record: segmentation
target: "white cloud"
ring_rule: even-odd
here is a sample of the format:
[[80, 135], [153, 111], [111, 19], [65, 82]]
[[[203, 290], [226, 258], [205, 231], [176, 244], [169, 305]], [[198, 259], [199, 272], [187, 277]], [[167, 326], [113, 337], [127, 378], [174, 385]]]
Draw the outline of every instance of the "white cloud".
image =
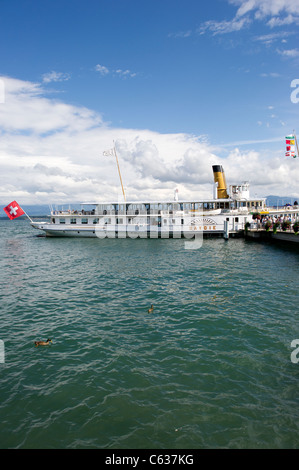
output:
[[43, 74], [42, 78], [44, 83], [57, 82], [66, 81], [70, 79], [71, 78], [70, 74], [61, 72], [51, 71], [51, 72]]
[[234, 32], [239, 31], [250, 23], [250, 18], [239, 18], [241, 19], [235, 17], [231, 20], [217, 21], [209, 20], [202, 24], [198, 29], [198, 34], [203, 34], [208, 31], [212, 32], [213, 35], [225, 34]]
[[168, 37], [181, 38], [187, 38], [191, 36], [192, 34], [192, 30], [188, 30], [186, 31], [180, 31], [176, 33], [170, 33], [169, 32]]
[[299, 0], [234, 0], [229, 0], [231, 4], [239, 6], [236, 16], [239, 17], [249, 13], [250, 12], [254, 12], [255, 18], [260, 19], [270, 16], [274, 17], [283, 14], [290, 15], [299, 15]]
[[260, 76], [263, 77], [277, 78], [281, 76], [279, 73], [275, 72], [271, 72], [267, 73], [261, 73]]
[[[241, 151], [237, 148], [228, 153], [227, 158], [219, 157], [216, 149], [209, 144], [206, 138], [185, 134], [162, 134], [148, 130], [113, 128], [103, 121], [101, 115], [87, 108], [69, 105], [50, 98], [39, 84], [3, 77], [6, 95], [5, 103], [0, 104], [0, 202], [4, 205], [15, 199], [21, 204], [63, 203], [116, 200], [122, 195], [115, 159], [103, 156], [103, 151], [111, 148], [115, 139], [120, 166], [128, 200], [149, 200], [172, 199], [174, 189], [178, 187], [180, 199], [212, 197], [213, 191], [212, 164], [223, 164], [228, 183], [240, 182], [247, 178], [253, 186], [252, 191], [257, 191], [261, 196], [274, 192], [299, 196], [296, 182], [299, 178], [298, 162], [284, 159], [284, 137], [277, 145], [280, 153], [276, 157], [271, 150], [269, 161], [265, 157], [265, 152]], [[220, 148], [221, 153], [227, 154], [227, 149]]]
[[95, 70], [100, 73], [100, 74], [104, 76], [108, 74], [109, 74], [109, 69], [105, 66], [98, 64], [95, 66]]
[[5, 85], [5, 104], [0, 107], [0, 125], [3, 130], [13, 132], [30, 132], [38, 134], [45, 133], [61, 132], [63, 129], [67, 132], [71, 130], [83, 131], [87, 128], [101, 123], [101, 116], [98, 114], [86, 108], [75, 108], [60, 101], [50, 100], [44, 97], [44, 91], [39, 84], [8, 78], [3, 78]]
[[281, 31], [279, 32], [273, 33], [257, 36], [253, 39], [266, 45], [270, 45], [278, 40], [281, 40], [286, 42], [283, 38], [290, 36], [290, 35], [294, 33], [286, 31], [285, 31]]
[[295, 49], [283, 50], [277, 49], [277, 52], [281, 55], [285, 57], [292, 58], [298, 57], [299, 55], [299, 49]]
[[[294, 32], [282, 31], [274, 33], [273, 33], [257, 36], [253, 39], [267, 46], [272, 46], [276, 41], [280, 40], [283, 45], [287, 42], [284, 38], [294, 34]], [[289, 58], [293, 58], [298, 57], [299, 51], [299, 49], [288, 49], [282, 50], [278, 48], [276, 48], [276, 52], [280, 55]], [[276, 77], [280, 76], [279, 74], [275, 73], [271, 73], [267, 74], [261, 74], [261, 76], [269, 76]]]
[[198, 33], [203, 34], [206, 32], [210, 32], [214, 35], [231, 33], [234, 32], [239, 31], [248, 26], [254, 20], [263, 20], [268, 19], [267, 25], [272, 28], [278, 26], [294, 24], [299, 24], [299, 0], [227, 0], [233, 5], [237, 6], [238, 8], [234, 17], [230, 20], [217, 21], [211, 20], [204, 22], [198, 29]]
[[123, 78], [134, 78], [137, 74], [134, 72], [129, 71], [131, 70], [125, 69], [127, 70], [117, 69], [115, 72], [117, 75]]
[[278, 17], [272, 17], [267, 23], [271, 28], [285, 25], [289, 25], [293, 23], [298, 24], [299, 24], [299, 18], [298, 16], [288, 15], [282, 18]]
[[[126, 79], [127, 78], [133, 78], [138, 74], [134, 72], [133, 72], [128, 69], [124, 70], [120, 69], [115, 69], [117, 70], [112, 70], [112, 73], [119, 77]], [[105, 76], [111, 73], [109, 69], [106, 66], [98, 64], [95, 66], [95, 70], [101, 74], [103, 76]]]

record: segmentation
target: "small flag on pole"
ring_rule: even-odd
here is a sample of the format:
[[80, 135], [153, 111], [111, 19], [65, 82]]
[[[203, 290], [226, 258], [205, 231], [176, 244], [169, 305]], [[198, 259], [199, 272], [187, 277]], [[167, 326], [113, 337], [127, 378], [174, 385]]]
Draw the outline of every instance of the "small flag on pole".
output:
[[288, 135], [290, 136], [286, 136], [286, 151], [285, 156], [287, 157], [292, 156], [290, 157], [296, 158], [297, 154], [296, 156], [295, 139], [295, 135]]
[[14, 201], [7, 206], [3, 208], [4, 211], [11, 220], [12, 220], [20, 216], [26, 214], [16, 201]]
[[114, 149], [109, 149], [111, 150], [107, 150], [103, 152], [103, 156], [115, 156]]

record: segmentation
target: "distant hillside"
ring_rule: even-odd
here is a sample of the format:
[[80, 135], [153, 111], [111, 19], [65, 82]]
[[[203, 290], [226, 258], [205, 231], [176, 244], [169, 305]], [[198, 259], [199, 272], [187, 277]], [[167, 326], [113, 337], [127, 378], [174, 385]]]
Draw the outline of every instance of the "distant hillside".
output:
[[285, 196], [285, 197], [270, 195], [266, 197], [266, 205], [271, 207], [271, 206], [275, 207], [279, 206], [280, 207], [286, 205], [284, 204], [289, 204], [293, 205], [296, 200], [299, 204], [299, 197], [298, 199]]

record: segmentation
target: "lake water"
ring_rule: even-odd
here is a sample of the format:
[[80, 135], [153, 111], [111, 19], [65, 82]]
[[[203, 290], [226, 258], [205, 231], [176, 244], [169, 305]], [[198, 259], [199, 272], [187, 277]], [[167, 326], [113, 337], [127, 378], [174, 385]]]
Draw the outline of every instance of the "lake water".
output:
[[[299, 337], [298, 302], [299, 252], [293, 249], [236, 239], [206, 239], [199, 250], [184, 250], [184, 240], [142, 239], [80, 239], [39, 237], [27, 220], [0, 220], [0, 274], [1, 284], [0, 337], [4, 355], [0, 364], [1, 397], [0, 404], [0, 448], [185, 449], [226, 448], [298, 448], [299, 412], [298, 400], [299, 364], [291, 362], [291, 342]], [[34, 341], [49, 338], [54, 342], [48, 347], [34, 347]], [[154, 307], [153, 313], [147, 313], [152, 303]]]

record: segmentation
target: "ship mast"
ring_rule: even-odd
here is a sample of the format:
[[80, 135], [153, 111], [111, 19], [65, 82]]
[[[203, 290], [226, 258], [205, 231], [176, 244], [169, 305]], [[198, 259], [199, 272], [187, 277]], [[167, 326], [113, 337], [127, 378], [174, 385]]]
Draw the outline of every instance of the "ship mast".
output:
[[126, 198], [124, 189], [123, 185], [122, 180], [120, 169], [117, 155], [116, 150], [115, 143], [113, 140], [114, 145], [113, 149], [108, 150], [103, 152], [103, 155], [106, 156], [115, 156], [118, 170], [120, 181], [122, 189], [123, 197], [124, 197], [124, 201], [126, 204]]
[[125, 192], [124, 189], [123, 185], [122, 180], [120, 169], [118, 161], [118, 159], [116, 151], [115, 142], [114, 144], [114, 152], [116, 159], [118, 169], [120, 180], [121, 185], [124, 199], [124, 202], [126, 202]]

